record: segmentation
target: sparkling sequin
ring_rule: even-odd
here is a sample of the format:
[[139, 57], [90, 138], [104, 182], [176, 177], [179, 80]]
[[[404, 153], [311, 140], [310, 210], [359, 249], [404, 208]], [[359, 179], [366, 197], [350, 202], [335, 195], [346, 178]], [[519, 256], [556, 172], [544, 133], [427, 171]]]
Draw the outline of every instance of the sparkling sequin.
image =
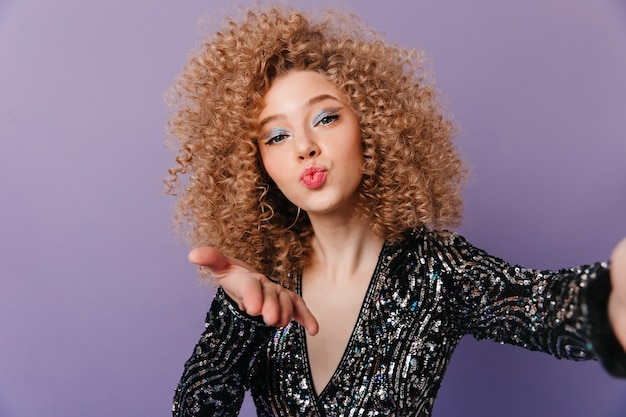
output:
[[589, 283], [600, 277], [608, 282], [607, 264], [600, 264], [557, 271], [539, 271], [513, 266], [474, 247], [457, 234], [432, 232], [425, 230], [412, 231], [398, 244], [384, 246], [361, 308], [359, 317], [337, 370], [319, 396], [315, 392], [309, 367], [304, 329], [294, 322], [283, 328], [271, 328], [241, 313], [219, 289], [207, 317], [205, 332], [188, 362], [176, 392], [173, 409], [175, 416], [236, 416], [246, 389], [251, 390], [259, 416], [429, 416], [444, 372], [460, 338], [469, 333], [478, 339], [490, 339], [548, 353], [558, 358], [581, 360], [595, 357], [585, 291]]

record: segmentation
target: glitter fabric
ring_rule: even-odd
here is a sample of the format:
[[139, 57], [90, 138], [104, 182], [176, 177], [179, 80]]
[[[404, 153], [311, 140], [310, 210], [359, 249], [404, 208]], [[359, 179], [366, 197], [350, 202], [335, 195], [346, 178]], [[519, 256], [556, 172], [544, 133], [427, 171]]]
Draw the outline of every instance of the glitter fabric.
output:
[[306, 347], [304, 328], [293, 321], [283, 329], [264, 326], [260, 320], [243, 315], [219, 288], [206, 320], [206, 329], [188, 362], [175, 394], [173, 410], [175, 416], [237, 416], [245, 391], [250, 388], [259, 416], [429, 416], [446, 367], [459, 340], [468, 333], [479, 339], [490, 339], [548, 353], [556, 357], [578, 360], [599, 358], [611, 373], [620, 374], [626, 369], [626, 356], [606, 323], [606, 297], [591, 294], [607, 294], [610, 289], [607, 264], [600, 264], [556, 271], [538, 271], [510, 265], [474, 247], [457, 234], [422, 230], [409, 232], [400, 243], [383, 247], [352, 334], [339, 365], [331, 379], [317, 397], [313, 386]]

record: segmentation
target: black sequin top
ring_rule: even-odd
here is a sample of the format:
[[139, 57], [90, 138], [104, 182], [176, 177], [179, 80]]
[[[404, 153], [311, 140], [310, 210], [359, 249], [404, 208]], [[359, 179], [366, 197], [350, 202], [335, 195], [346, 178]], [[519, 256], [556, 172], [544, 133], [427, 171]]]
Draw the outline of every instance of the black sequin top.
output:
[[250, 388], [259, 416], [429, 416], [445, 370], [454, 349], [463, 335], [470, 334], [479, 340], [485, 338], [546, 352], [556, 357], [578, 360], [599, 358], [611, 374], [626, 376], [626, 355], [608, 325], [606, 307], [610, 287], [607, 264], [600, 264], [556, 271], [538, 271], [510, 265], [474, 247], [459, 235], [419, 230], [411, 231], [399, 244], [385, 244], [381, 252], [356, 324], [338, 368], [318, 397], [315, 392], [309, 367], [304, 329], [294, 321], [284, 328], [267, 327], [260, 320], [242, 314], [222, 290], [218, 290], [206, 319], [206, 329], [187, 363], [174, 397], [173, 410], [175, 416], [237, 416], [246, 390]]

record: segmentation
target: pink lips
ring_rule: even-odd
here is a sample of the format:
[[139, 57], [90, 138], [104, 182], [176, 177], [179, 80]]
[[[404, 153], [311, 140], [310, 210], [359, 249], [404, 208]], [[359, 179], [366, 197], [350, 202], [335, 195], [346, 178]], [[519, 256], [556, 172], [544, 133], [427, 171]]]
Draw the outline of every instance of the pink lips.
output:
[[317, 165], [313, 165], [304, 169], [300, 176], [300, 182], [307, 187], [312, 189], [319, 188], [325, 181], [327, 177], [327, 173], [326, 169], [322, 167]]

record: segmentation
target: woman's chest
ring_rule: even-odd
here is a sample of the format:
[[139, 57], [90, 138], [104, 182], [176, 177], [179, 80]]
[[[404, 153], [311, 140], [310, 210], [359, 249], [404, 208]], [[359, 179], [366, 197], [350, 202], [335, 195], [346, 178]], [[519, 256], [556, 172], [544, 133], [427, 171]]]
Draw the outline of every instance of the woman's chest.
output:
[[[272, 408], [279, 407], [284, 414], [318, 415], [321, 408], [333, 415], [341, 415], [354, 407], [375, 410], [386, 415], [393, 415], [403, 410], [426, 410], [431, 406], [442, 375], [458, 339], [436, 286], [409, 290], [400, 286], [393, 288], [374, 284], [368, 290], [352, 328], [337, 317], [341, 310], [328, 310], [327, 325], [337, 327], [338, 334], [329, 331], [326, 343], [335, 344], [333, 337], [349, 334], [336, 365], [322, 388], [316, 387], [311, 370], [311, 354], [324, 354], [323, 342], [317, 347], [296, 323], [277, 331], [258, 363], [258, 372], [252, 384], [260, 388], [257, 396], [271, 399]], [[400, 415], [420, 415], [412, 412]]]
[[368, 287], [369, 280], [365, 279], [360, 282], [344, 283], [336, 288], [330, 288], [326, 291], [318, 288], [318, 292], [308, 291], [303, 291], [303, 295], [308, 307], [316, 318], [319, 325], [319, 332], [313, 336], [307, 333], [304, 340], [306, 347], [308, 364], [314, 389], [318, 396], [338, 369], [343, 357], [347, 355], [346, 351], [354, 332], [361, 327], [360, 318], [364, 314], [362, 310]]

